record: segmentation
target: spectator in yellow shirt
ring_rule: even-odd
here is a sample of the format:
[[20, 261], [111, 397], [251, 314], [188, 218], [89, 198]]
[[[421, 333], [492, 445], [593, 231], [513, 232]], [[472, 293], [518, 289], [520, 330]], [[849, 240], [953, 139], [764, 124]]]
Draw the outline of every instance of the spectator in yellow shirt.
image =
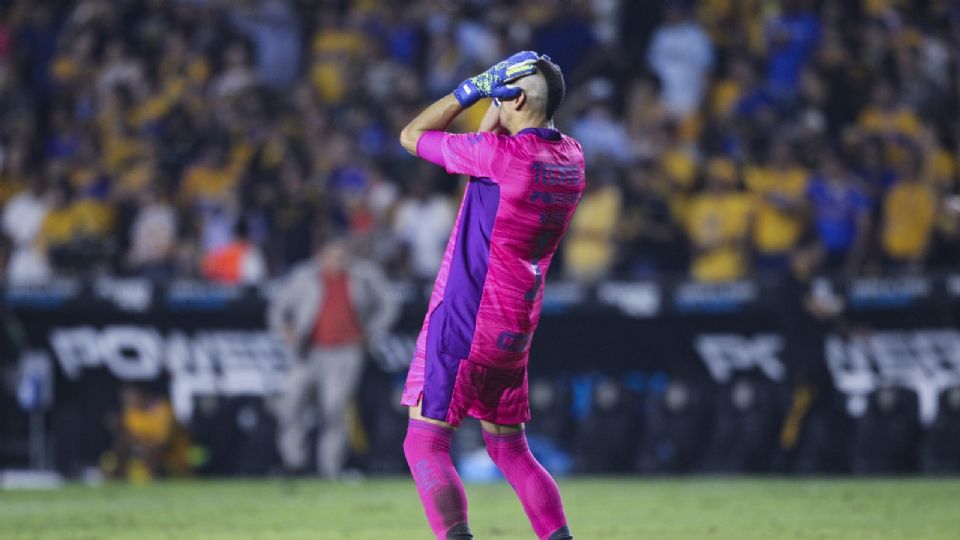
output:
[[912, 110], [898, 102], [895, 89], [890, 81], [882, 81], [874, 87], [869, 105], [864, 108], [859, 117], [858, 122], [861, 129], [867, 134], [890, 138], [903, 137], [911, 140], [920, 134], [920, 120]]
[[756, 200], [756, 219], [753, 230], [753, 247], [757, 254], [757, 269], [762, 272], [781, 272], [787, 269], [791, 251], [796, 247], [805, 227], [804, 202], [808, 184], [808, 172], [796, 162], [792, 148], [786, 140], [777, 140], [772, 145], [767, 162], [764, 166], [748, 168], [745, 173], [745, 185]]
[[733, 116], [741, 100], [752, 92], [756, 92], [757, 78], [755, 71], [748, 58], [742, 57], [736, 57], [731, 59], [726, 69], [727, 75], [716, 82], [713, 88], [710, 103], [710, 113], [713, 119], [724, 120]]
[[190, 472], [189, 455], [191, 444], [186, 431], [178, 422], [168, 399], [133, 385], [126, 385], [121, 391], [122, 410], [119, 419], [114, 420], [115, 438], [112, 451], [106, 455], [103, 461], [105, 472], [110, 476], [138, 481], [146, 481], [159, 476], [184, 476]]
[[570, 225], [564, 252], [564, 269], [568, 276], [574, 279], [593, 282], [606, 276], [615, 260], [615, 238], [621, 212], [621, 192], [613, 178], [614, 170], [599, 170], [592, 183], [587, 183], [587, 188]]
[[885, 158], [891, 163], [897, 166], [910, 159], [911, 145], [920, 137], [922, 124], [916, 113], [908, 106], [900, 102], [894, 86], [888, 81], [882, 81], [874, 87], [870, 102], [863, 110], [858, 119], [858, 124], [861, 130], [868, 135], [878, 137], [883, 141]]
[[228, 160], [224, 148], [218, 144], [211, 144], [203, 152], [199, 160], [185, 171], [180, 188], [180, 196], [183, 203], [193, 204], [208, 201], [218, 201], [224, 198], [237, 185], [242, 165], [232, 163]]
[[65, 182], [53, 189], [50, 211], [46, 214], [37, 238], [39, 248], [45, 250], [55, 269], [76, 271], [82, 273], [86, 272], [102, 261], [105, 244], [104, 239], [113, 231], [114, 219], [113, 208], [107, 203], [95, 197], [97, 193], [91, 190], [77, 197]]
[[694, 279], [705, 282], [724, 282], [744, 278], [748, 271], [746, 245], [751, 219], [750, 203], [748, 197], [736, 190], [737, 175], [735, 166], [729, 159], [713, 158], [707, 165], [707, 185], [705, 191], [693, 197], [690, 203], [687, 222], [687, 229], [693, 249], [691, 265], [691, 274]]
[[312, 64], [309, 70], [309, 78], [315, 89], [320, 100], [325, 104], [334, 105], [343, 101], [348, 94], [350, 83], [351, 68], [355, 66], [355, 61], [365, 47], [362, 34], [354, 28], [350, 20], [346, 26], [342, 25], [336, 14], [328, 13], [329, 10], [320, 10], [320, 26], [313, 41], [312, 52]]
[[80, 235], [82, 227], [79, 214], [74, 212], [70, 200], [71, 194], [65, 186], [57, 185], [51, 190], [50, 203], [50, 208], [43, 221], [37, 239], [38, 244], [48, 251], [55, 259], [57, 251], [66, 246]]
[[933, 190], [920, 178], [917, 160], [913, 158], [910, 163], [902, 168], [901, 178], [888, 192], [883, 202], [883, 218], [881, 236], [881, 245], [885, 261], [895, 268], [921, 269], [927, 254], [934, 225], [937, 218], [937, 202]]

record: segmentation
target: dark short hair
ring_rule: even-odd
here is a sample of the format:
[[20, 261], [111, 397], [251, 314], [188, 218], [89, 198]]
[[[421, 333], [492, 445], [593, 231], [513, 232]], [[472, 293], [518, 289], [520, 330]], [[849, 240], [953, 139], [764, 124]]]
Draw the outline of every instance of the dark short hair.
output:
[[559, 67], [552, 61], [542, 58], [535, 63], [538, 72], [544, 76], [547, 86], [547, 92], [546, 115], [548, 119], [552, 119], [556, 111], [564, 99], [566, 90], [563, 75]]
[[318, 225], [314, 231], [312, 246], [315, 252], [321, 251], [326, 247], [339, 242], [346, 243], [349, 247], [351, 244], [351, 240], [349, 231], [341, 226], [330, 223], [323, 223]]

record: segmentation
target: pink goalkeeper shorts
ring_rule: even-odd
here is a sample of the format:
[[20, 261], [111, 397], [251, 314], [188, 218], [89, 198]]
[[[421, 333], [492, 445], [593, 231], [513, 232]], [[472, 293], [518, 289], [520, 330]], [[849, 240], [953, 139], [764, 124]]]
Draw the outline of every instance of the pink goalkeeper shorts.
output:
[[[488, 367], [466, 360], [455, 359], [443, 353], [434, 353], [425, 360], [421, 357], [415, 358], [408, 373], [401, 403], [407, 406], [422, 404], [421, 414], [425, 417], [445, 422], [458, 427], [466, 415], [471, 417], [501, 425], [513, 425], [528, 422], [530, 418], [527, 372], [527, 367], [504, 369]], [[428, 361], [437, 363], [428, 371], [425, 365]]]

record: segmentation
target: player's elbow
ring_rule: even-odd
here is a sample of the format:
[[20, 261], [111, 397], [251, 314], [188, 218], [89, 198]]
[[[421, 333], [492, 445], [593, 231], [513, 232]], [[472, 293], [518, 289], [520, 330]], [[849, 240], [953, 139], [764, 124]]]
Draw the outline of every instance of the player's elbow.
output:
[[400, 137], [400, 144], [406, 151], [413, 155], [417, 155], [417, 145], [421, 132], [415, 129], [409, 124], [401, 130]]

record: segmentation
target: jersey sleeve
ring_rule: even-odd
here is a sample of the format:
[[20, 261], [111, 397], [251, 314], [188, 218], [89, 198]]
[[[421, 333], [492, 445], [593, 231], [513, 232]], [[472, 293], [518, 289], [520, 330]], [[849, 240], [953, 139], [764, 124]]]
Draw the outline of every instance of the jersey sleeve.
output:
[[460, 134], [446, 134], [441, 143], [441, 150], [447, 172], [454, 174], [464, 174], [476, 177], [482, 177], [496, 179], [504, 168], [505, 162], [509, 161], [506, 151], [507, 138], [493, 133], [484, 132]]
[[441, 131], [427, 131], [418, 139], [416, 151], [418, 156], [430, 162], [440, 166], [445, 167], [445, 161], [442, 153], [441, 146], [444, 138], [447, 134]]

